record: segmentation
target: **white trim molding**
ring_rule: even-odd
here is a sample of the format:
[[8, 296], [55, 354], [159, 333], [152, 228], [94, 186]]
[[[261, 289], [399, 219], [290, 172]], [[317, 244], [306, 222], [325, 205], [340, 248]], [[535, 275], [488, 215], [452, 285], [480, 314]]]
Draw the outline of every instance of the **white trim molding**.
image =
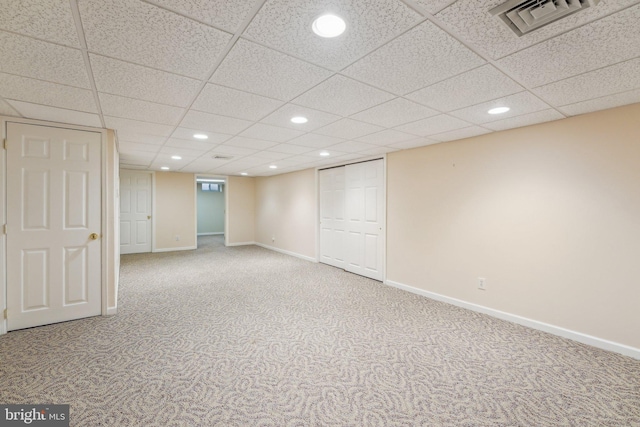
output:
[[254, 244], [257, 246], [270, 250], [281, 253], [287, 255], [295, 257], [308, 261], [316, 263], [318, 262], [316, 258], [304, 255], [289, 251], [281, 249], [260, 243], [256, 242]]
[[242, 242], [228, 243], [224, 246], [230, 247], [237, 246], [241, 246], [254, 245], [257, 243], [253, 241], [249, 241], [251, 242]]
[[527, 327], [545, 332], [605, 350], [614, 352], [640, 360], [640, 349], [614, 342], [546, 323], [472, 303], [435, 293], [411, 286], [390, 280], [386, 280], [384, 283], [391, 286], [438, 301], [481, 313]]
[[165, 252], [182, 251], [193, 250], [197, 249], [197, 246], [189, 246], [191, 247], [187, 247], [167, 248], [163, 248], [157, 249], [159, 248], [154, 248], [152, 252], [157, 253], [161, 252]]
[[116, 315], [118, 310], [117, 307], [109, 307], [107, 310], [106, 314], [107, 316], [111, 316]]

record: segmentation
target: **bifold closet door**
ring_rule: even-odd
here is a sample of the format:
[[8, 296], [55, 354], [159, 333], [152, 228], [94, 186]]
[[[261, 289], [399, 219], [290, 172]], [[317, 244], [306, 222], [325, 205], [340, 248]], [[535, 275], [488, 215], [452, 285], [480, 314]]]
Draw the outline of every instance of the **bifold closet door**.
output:
[[320, 244], [321, 262], [341, 268], [354, 273], [378, 280], [383, 280], [383, 270], [385, 243], [384, 226], [385, 222], [384, 165], [383, 160], [374, 160], [320, 171], [320, 209], [321, 225]]

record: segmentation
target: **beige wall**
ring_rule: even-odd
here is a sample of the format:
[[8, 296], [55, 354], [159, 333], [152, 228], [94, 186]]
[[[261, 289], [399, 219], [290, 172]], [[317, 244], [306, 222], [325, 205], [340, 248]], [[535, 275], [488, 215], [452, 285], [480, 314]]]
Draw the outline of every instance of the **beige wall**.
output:
[[[388, 158], [388, 227], [387, 278], [393, 281], [630, 346], [640, 348], [640, 166], [640, 104], [628, 106], [558, 121], [390, 154]], [[476, 289], [477, 277], [487, 278], [488, 290]]]
[[[196, 188], [193, 174], [166, 172], [155, 172], [155, 196], [154, 200], [155, 210], [154, 233], [154, 250], [180, 249], [193, 248], [197, 247], [196, 236], [196, 214], [195, 209]], [[175, 240], [178, 235], [180, 240]]]
[[253, 243], [255, 239], [255, 179], [251, 177], [241, 177], [229, 176], [226, 188], [228, 200], [228, 209], [226, 221], [226, 240], [228, 245], [239, 244]]
[[269, 177], [261, 177], [256, 179], [256, 242], [276, 248], [312, 258], [316, 258], [316, 221], [317, 203], [315, 169], [308, 169], [302, 171]]

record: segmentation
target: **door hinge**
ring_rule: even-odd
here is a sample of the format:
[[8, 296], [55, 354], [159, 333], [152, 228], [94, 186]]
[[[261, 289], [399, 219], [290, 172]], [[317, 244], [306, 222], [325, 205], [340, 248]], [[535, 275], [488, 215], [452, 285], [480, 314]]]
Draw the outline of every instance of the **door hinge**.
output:
[[7, 224], [4, 224], [3, 229], [3, 234], [5, 234], [6, 236], [7, 232]]
[[3, 140], [3, 147], [6, 151], [7, 147], [7, 140], [5, 137]]
[[3, 317], [5, 320], [8, 319], [8, 309], [4, 309], [3, 312]]

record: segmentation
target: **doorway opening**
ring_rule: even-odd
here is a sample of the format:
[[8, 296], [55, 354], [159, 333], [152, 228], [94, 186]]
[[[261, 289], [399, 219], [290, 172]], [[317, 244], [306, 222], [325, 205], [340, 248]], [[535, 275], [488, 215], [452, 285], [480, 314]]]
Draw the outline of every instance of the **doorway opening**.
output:
[[226, 223], [227, 181], [225, 177], [209, 176], [204, 176], [198, 175], [196, 178], [196, 218], [197, 242], [204, 236], [218, 236], [226, 241], [225, 229]]

